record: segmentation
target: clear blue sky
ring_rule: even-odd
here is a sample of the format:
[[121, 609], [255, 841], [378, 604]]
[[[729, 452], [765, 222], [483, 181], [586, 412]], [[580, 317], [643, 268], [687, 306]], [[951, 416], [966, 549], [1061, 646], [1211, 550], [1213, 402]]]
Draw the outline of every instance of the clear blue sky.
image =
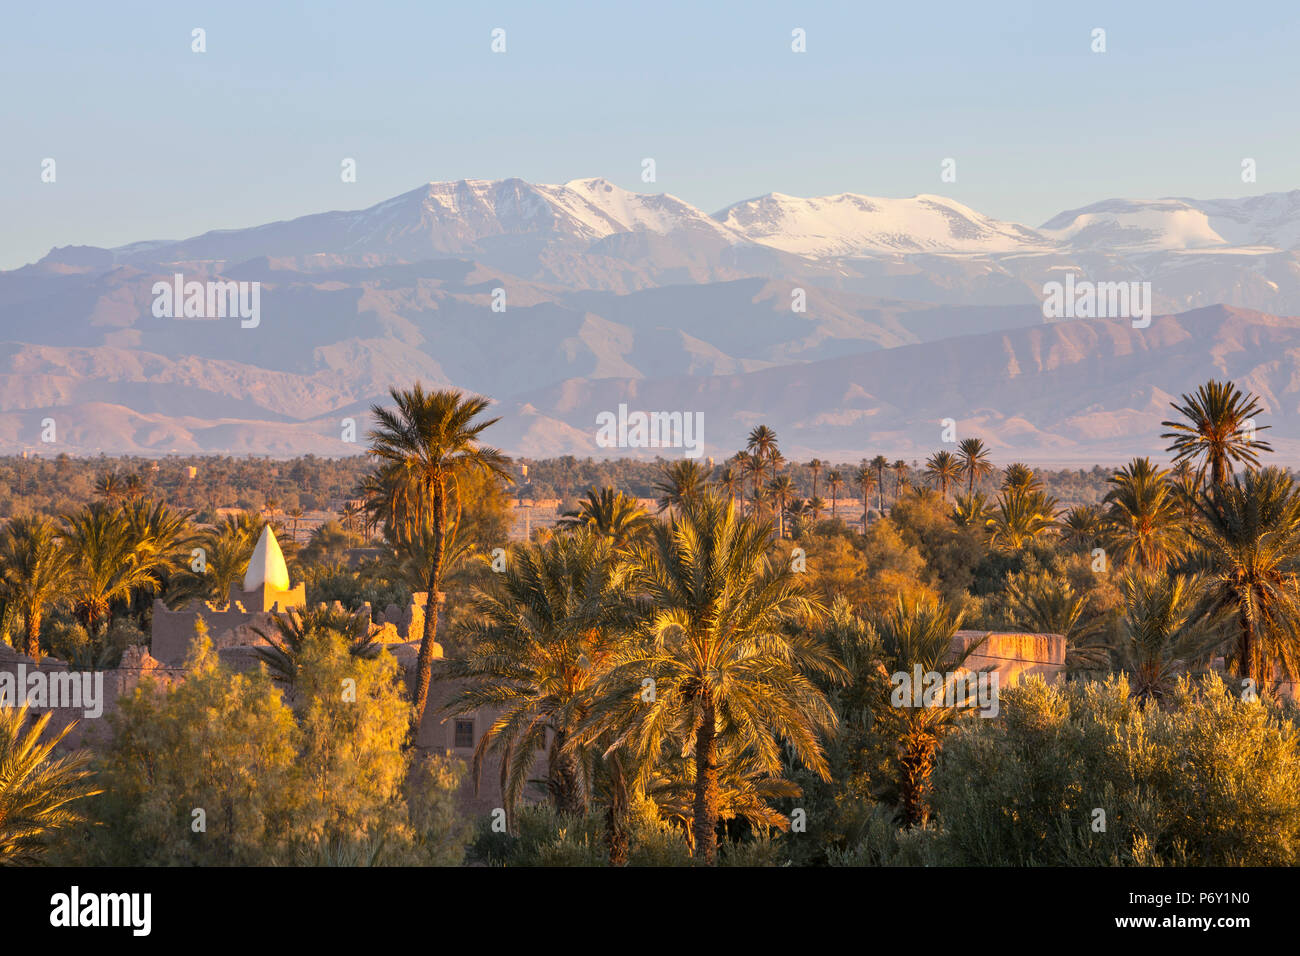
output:
[[[1232, 3], [1170, 2], [814, 3], [314, 2], [6, 3], [0, 21], [0, 269], [36, 260], [56, 244], [112, 245], [252, 225], [330, 209], [360, 208], [432, 180], [517, 177], [544, 183], [600, 175], [630, 189], [670, 192], [709, 211], [769, 191], [806, 196], [848, 191], [887, 196], [945, 193], [991, 215], [1036, 226], [1056, 212], [1112, 196], [1235, 196], [1300, 188], [1300, 130], [1295, 99], [1300, 77], [1300, 9], [1294, 2]], [[640, 184], [640, 160], [648, 155], [657, 161], [658, 183]], [[1241, 183], [1241, 158], [1258, 160], [1258, 183]], [[358, 183], [340, 182], [342, 158], [358, 160]], [[207, 53], [189, 51], [193, 27], [207, 29]], [[942, 158], [957, 158], [957, 183], [941, 183]], [[490, 31], [506, 29], [507, 53], [490, 52]], [[1094, 27], [1107, 29], [1107, 53], [1089, 50]], [[44, 157], [57, 160], [57, 183], [39, 181]], [[807, 53], [789, 50], [794, 27], [807, 30]]]

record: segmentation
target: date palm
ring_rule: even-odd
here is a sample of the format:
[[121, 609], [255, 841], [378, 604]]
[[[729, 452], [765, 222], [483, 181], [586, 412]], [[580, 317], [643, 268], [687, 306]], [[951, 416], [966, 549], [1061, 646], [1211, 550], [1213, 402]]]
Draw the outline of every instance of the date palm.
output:
[[1023, 491], [1042, 490], [1042, 482], [1028, 465], [1021, 463], [1012, 463], [1005, 468], [1002, 486], [1003, 490], [1016, 490]]
[[360, 658], [373, 658], [379, 654], [382, 647], [371, 639], [369, 619], [361, 614], [323, 604], [311, 608], [295, 609], [272, 615], [271, 626], [263, 628], [253, 627], [252, 631], [267, 642], [268, 647], [254, 646], [254, 653], [265, 664], [273, 680], [289, 684], [295, 683], [303, 652], [313, 639], [335, 635], [343, 638], [351, 655]]
[[925, 474], [939, 489], [945, 500], [948, 494], [949, 487], [960, 479], [962, 473], [961, 462], [951, 451], [941, 450], [927, 458]]
[[406, 487], [413, 489], [423, 514], [427, 515], [431, 553], [423, 588], [426, 598], [421, 645], [417, 660], [413, 724], [418, 732], [427, 704], [433, 652], [437, 634], [437, 598], [442, 582], [444, 552], [448, 533], [447, 495], [456, 493], [459, 477], [471, 471], [508, 480], [507, 459], [499, 450], [480, 443], [480, 434], [498, 420], [480, 418], [490, 403], [484, 398], [467, 396], [455, 390], [438, 390], [426, 393], [418, 382], [410, 390], [390, 389], [394, 408], [375, 405], [370, 411], [377, 424], [369, 434], [369, 452], [381, 465], [407, 477]]
[[94, 785], [87, 752], [81, 751], [56, 757], [54, 753], [75, 724], [70, 724], [53, 734], [46, 733], [52, 714], [46, 713], [29, 721], [28, 707], [25, 702], [21, 706], [0, 708], [0, 866], [38, 863], [56, 832], [83, 823], [86, 819], [79, 802], [101, 793]]
[[1059, 510], [1057, 499], [1040, 490], [1006, 490], [998, 495], [987, 525], [992, 529], [991, 544], [1000, 551], [1016, 551], [1054, 527]]
[[986, 495], [980, 491], [967, 495], [955, 494], [951, 517], [954, 523], [960, 528], [975, 528], [984, 529], [989, 526], [991, 515], [991, 509]]
[[612, 542], [615, 548], [621, 548], [644, 533], [653, 522], [652, 518], [635, 500], [612, 488], [606, 487], [597, 492], [594, 488], [588, 490], [585, 497], [579, 501], [577, 509], [564, 514], [557, 523], [562, 527], [571, 528], [588, 527]]
[[869, 502], [870, 492], [877, 480], [876, 473], [872, 466], [864, 462], [854, 473], [854, 478], [862, 493], [863, 503], [863, 531], [866, 532], [868, 521]]
[[1211, 612], [1227, 616], [1237, 630], [1235, 657], [1239, 677], [1258, 681], [1272, 678], [1275, 665], [1291, 678], [1300, 672], [1300, 595], [1296, 573], [1300, 563], [1300, 497], [1290, 476], [1278, 468], [1249, 471], [1222, 485], [1212, 485], [1196, 499], [1199, 520], [1190, 531], [1202, 550], [1201, 561], [1206, 570], [1205, 581], [1206, 602]]
[[958, 446], [958, 455], [961, 465], [961, 473], [966, 478], [968, 486], [967, 496], [973, 495], [975, 482], [991, 474], [993, 470], [988, 451], [982, 440], [978, 438], [969, 438], [961, 441]]
[[70, 579], [69, 553], [61, 546], [57, 529], [51, 520], [43, 516], [13, 518], [0, 536], [0, 591], [7, 607], [12, 607], [22, 615], [25, 636], [24, 653], [39, 662], [41, 651], [39, 639], [45, 609], [62, 602], [65, 597]]
[[654, 490], [658, 493], [658, 504], [661, 512], [671, 508], [680, 508], [688, 501], [703, 494], [709, 483], [709, 474], [707, 468], [695, 460], [685, 459], [673, 462], [665, 466], [654, 486]]
[[878, 496], [878, 511], [883, 517], [884, 511], [884, 503], [883, 499], [884, 491], [884, 469], [889, 466], [887, 459], [882, 455], [876, 455], [869, 464], [876, 472], [876, 485]]
[[841, 473], [837, 470], [832, 470], [827, 477], [827, 482], [831, 495], [831, 516], [833, 521], [836, 517], [836, 513], [838, 494], [840, 487], [844, 484], [844, 479]]
[[150, 555], [136, 553], [136, 539], [130, 523], [123, 513], [97, 501], [74, 514], [64, 516], [63, 542], [70, 552], [72, 566], [70, 592], [74, 613], [91, 635], [99, 635], [111, 616], [113, 603], [127, 601], [136, 592], [148, 594], [157, 590], [156, 564]]
[[907, 480], [907, 466], [905, 461], [900, 459], [895, 461], [891, 467], [895, 475], [895, 502], [896, 504], [899, 500]]
[[1222, 486], [1226, 482], [1234, 462], [1253, 467], [1259, 466], [1257, 451], [1273, 451], [1269, 444], [1254, 437], [1253, 433], [1271, 426], [1249, 427], [1254, 417], [1263, 411], [1254, 394], [1243, 394], [1232, 382], [1211, 381], [1198, 388], [1195, 394], [1181, 396], [1182, 405], [1171, 402], [1171, 406], [1184, 417], [1185, 421], [1161, 421], [1162, 426], [1172, 429], [1160, 437], [1174, 440], [1167, 450], [1175, 453], [1174, 462], [1188, 461], [1196, 463], [1198, 485], [1208, 471], [1212, 486]]
[[1134, 565], [1144, 570], [1161, 571], [1181, 553], [1185, 540], [1178, 499], [1174, 488], [1168, 480], [1168, 472], [1155, 466], [1146, 458], [1136, 458], [1108, 480], [1112, 487], [1103, 500], [1106, 506], [1103, 539], [1119, 563]]
[[[689, 748], [694, 764], [692, 832], [697, 863], [715, 863], [720, 809], [719, 751], [754, 759], [762, 776], [781, 777], [785, 753], [827, 780], [828, 768], [820, 737], [835, 728], [836, 716], [811, 676], [841, 674], [843, 669], [805, 626], [821, 609], [803, 594], [801, 577], [785, 562], [769, 563], [766, 553], [771, 524], [740, 517], [731, 504], [711, 494], [689, 504], [668, 526], [657, 526], [650, 541], [634, 548], [629, 561], [629, 585], [644, 596], [652, 609], [637, 641], [630, 642], [606, 677], [599, 707], [627, 713], [620, 740], [638, 758], [651, 761], [674, 740]], [[656, 693], [629, 710], [629, 696], [640, 693], [648, 677]]]
[[1103, 517], [1100, 509], [1093, 505], [1081, 505], [1069, 509], [1060, 520], [1062, 541], [1071, 547], [1081, 550], [1090, 550], [1095, 547], [1103, 531]]
[[812, 498], [818, 498], [818, 483], [820, 474], [826, 464], [819, 459], [815, 458], [808, 462], [808, 467], [812, 474]]
[[[881, 645], [880, 676], [888, 681], [895, 674], [935, 673], [953, 676], [979, 646], [973, 643], [961, 650], [952, 650], [952, 639], [961, 624], [961, 613], [954, 613], [944, 602], [898, 596], [895, 606], [872, 622]], [[903, 705], [877, 707], [879, 722], [895, 744], [893, 762], [896, 768], [903, 821], [909, 828], [921, 825], [928, 819], [931, 775], [944, 738], [964, 712], [957, 704], [948, 704], [947, 682], [955, 678], [945, 675], [945, 692], [929, 706], [915, 706], [906, 694]]]
[[778, 451], [778, 440], [775, 431], [766, 425], [758, 425], [748, 434], [746, 449], [753, 456], [765, 463], [774, 458]]
[[95, 489], [97, 494], [110, 503], [115, 503], [123, 497], [124, 489], [121, 478], [115, 472], [106, 472], [97, 479]]
[[1120, 582], [1124, 611], [1122, 638], [1113, 651], [1115, 667], [1127, 674], [1132, 696], [1143, 702], [1162, 699], [1172, 690], [1179, 676], [1188, 672], [1198, 661], [1209, 655], [1219, 635], [1200, 612], [1197, 579], [1183, 575], [1172, 576], [1130, 570]]
[[528, 544], [516, 549], [503, 572], [492, 575], [490, 585], [477, 591], [473, 600], [475, 615], [468, 627], [471, 648], [465, 657], [438, 663], [438, 679], [457, 680], [459, 689], [442, 709], [448, 715], [468, 713], [489, 707], [499, 713], [479, 742], [473, 757], [476, 776], [491, 753], [499, 756], [506, 809], [511, 818], [540, 750], [547, 753], [547, 785], [557, 811], [574, 815], [586, 811], [593, 755], [591, 748], [575, 749], [568, 741], [591, 710], [595, 688], [609, 655], [617, 648], [629, 620], [620, 571], [608, 539], [582, 529], [541, 544]]
[[738, 463], [725, 467], [718, 479], [717, 484], [731, 500], [735, 500], [739, 491], [743, 496], [744, 478]]
[[776, 507], [776, 514], [778, 523], [777, 534], [779, 539], [784, 539], [786, 530], [786, 519], [788, 507], [795, 494], [793, 482], [787, 474], [774, 478], [768, 486], [769, 493]]
[[746, 452], [741, 454], [740, 463], [742, 473], [751, 480], [752, 492], [752, 506], [749, 513], [755, 516], [759, 514], [760, 499], [762, 494], [763, 479], [766, 468], [766, 463], [762, 457]]

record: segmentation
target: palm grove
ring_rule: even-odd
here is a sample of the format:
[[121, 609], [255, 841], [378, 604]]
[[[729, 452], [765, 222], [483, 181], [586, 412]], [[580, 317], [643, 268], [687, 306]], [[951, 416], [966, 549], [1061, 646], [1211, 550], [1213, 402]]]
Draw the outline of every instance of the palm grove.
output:
[[[931, 455], [918, 485], [904, 462], [877, 456], [852, 468], [811, 461], [812, 497], [799, 495], [772, 429], [756, 426], [742, 451], [713, 469], [688, 459], [663, 466], [655, 515], [615, 488], [593, 488], [561, 521], [492, 561], [508, 459], [485, 443], [487, 401], [444, 391], [394, 390], [370, 437], [374, 467], [362, 484], [368, 522], [383, 533], [385, 557], [352, 572], [341, 566], [337, 526], [293, 557], [317, 593], [358, 606], [364, 595], [424, 592], [429, 603], [409, 701], [393, 666], [342, 613], [290, 614], [268, 636], [265, 677], [241, 675], [239, 688], [276, 715], [260, 731], [289, 744], [277, 773], [291, 780], [301, 759], [346, 775], [320, 719], [322, 681], [364, 671], [376, 720], [327, 725], [360, 736], [389, 783], [347, 806], [318, 799], [325, 771], [269, 808], [228, 807], [226, 824], [315, 806], [314, 823], [276, 849], [301, 862], [402, 862], [469, 858], [504, 863], [1156, 863], [1296, 862], [1300, 857], [1300, 762], [1293, 705], [1270, 699], [1276, 677], [1296, 677], [1300, 495], [1287, 472], [1262, 466], [1258, 402], [1229, 383], [1210, 382], [1176, 404], [1177, 417], [1163, 423], [1172, 468], [1138, 458], [1113, 473], [1103, 502], [1063, 510], [1031, 468], [1015, 462], [998, 472], [978, 437]], [[262, 519], [248, 514], [199, 528], [187, 513], [129, 495], [63, 518], [12, 520], [0, 543], [5, 628], [25, 651], [111, 660], [115, 632], [142, 631], [149, 597], [222, 596], [246, 563]], [[961, 626], [1063, 634], [1069, 682], [1004, 690], [1000, 719], [980, 720], [959, 706], [891, 707], [889, 674], [957, 670], [952, 638]], [[0, 792], [9, 806], [31, 807], [35, 789], [60, 808], [45, 826], [20, 812], [23, 854], [96, 816], [97, 790], [147, 792], [129, 773], [126, 748], [150, 745], [131, 718], [168, 708], [171, 720], [201, 720], [195, 701], [148, 702], [138, 693], [107, 755], [91, 771], [83, 754], [56, 759], [14, 723], [0, 747], [26, 755], [30, 771]], [[484, 819], [472, 835], [448, 821], [456, 768], [424, 759], [410, 746], [437, 683], [449, 689], [437, 715], [493, 713], [474, 754], [474, 774], [499, 773], [506, 827]], [[172, 698], [234, 681], [207, 653]], [[210, 559], [201, 575], [185, 563], [200, 539]], [[1099, 832], [1088, 824], [1095, 808], [1111, 807], [1112, 825]], [[1211, 665], [1222, 656], [1234, 677], [1231, 694]], [[845, 515], [839, 491], [852, 488], [861, 512]], [[1132, 741], [1124, 760], [1099, 740]], [[402, 855], [375, 851], [396, 832]], [[0, 802], [0, 857], [10, 823]]]

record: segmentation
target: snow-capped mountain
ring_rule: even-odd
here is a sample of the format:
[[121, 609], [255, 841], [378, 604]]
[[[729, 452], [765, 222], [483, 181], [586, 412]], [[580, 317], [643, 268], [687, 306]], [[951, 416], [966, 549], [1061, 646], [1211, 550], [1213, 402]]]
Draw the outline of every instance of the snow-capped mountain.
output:
[[808, 199], [774, 193], [734, 204], [715, 214], [717, 220], [749, 239], [791, 253], [812, 257], [835, 257], [909, 253], [1007, 253], [1049, 249], [1051, 241], [1022, 225], [994, 220], [954, 200], [940, 196], [923, 194], [907, 199], [886, 199], [849, 193]]
[[[544, 186], [517, 179], [429, 183], [369, 207], [110, 249], [62, 246], [35, 264], [0, 274], [0, 449], [22, 449], [52, 415], [68, 451], [213, 451], [353, 453], [338, 438], [340, 420], [359, 417], [395, 383], [422, 382], [482, 393], [502, 402], [501, 442], [511, 451], [536, 454], [593, 452], [592, 409], [632, 399], [707, 410], [713, 442], [765, 420], [791, 432], [791, 447], [836, 454], [863, 440], [901, 449], [929, 439], [932, 422], [949, 415], [974, 416], [985, 437], [1031, 454], [1127, 455], [1137, 419], [1224, 366], [1282, 413], [1300, 408], [1300, 318], [1300, 270], [1300, 191], [1229, 200], [1112, 199], [1057, 215], [1037, 230], [988, 217], [954, 200], [932, 195], [893, 200], [850, 194], [805, 199], [774, 193], [730, 206], [711, 216], [672, 195], [636, 193], [597, 177]], [[1150, 281], [1156, 324], [1142, 331], [1121, 320], [1045, 323], [1042, 289], [1067, 273], [1098, 281]], [[254, 332], [222, 319], [155, 315], [152, 289], [179, 272], [189, 279], [259, 282], [262, 319]], [[1055, 415], [1064, 393], [1077, 396], [1075, 420]], [[1158, 316], [1200, 310], [1194, 320], [1162, 321]], [[504, 313], [491, 307], [498, 287], [508, 292]]]
[[1152, 200], [1132, 199], [1110, 199], [1058, 214], [1038, 230], [1062, 247], [1074, 251], [1134, 252], [1195, 250], [1217, 248], [1290, 250], [1300, 244], [1300, 189], [1287, 193], [1275, 193], [1237, 199], [1205, 200], [1174, 198]]

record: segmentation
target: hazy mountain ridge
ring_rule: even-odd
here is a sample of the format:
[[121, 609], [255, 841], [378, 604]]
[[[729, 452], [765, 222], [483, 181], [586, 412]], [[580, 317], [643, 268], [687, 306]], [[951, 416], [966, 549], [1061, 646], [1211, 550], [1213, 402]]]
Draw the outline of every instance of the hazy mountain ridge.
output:
[[[342, 418], [360, 416], [395, 383], [453, 386], [492, 396], [506, 414], [497, 442], [525, 454], [594, 453], [594, 414], [624, 401], [706, 412], [709, 455], [760, 419], [788, 430], [792, 448], [828, 455], [866, 446], [924, 448], [915, 430], [948, 405], [993, 443], [1029, 456], [1111, 456], [1132, 444], [1161, 399], [1228, 371], [1263, 395], [1271, 411], [1292, 412], [1296, 322], [1269, 314], [1300, 308], [1300, 191], [1234, 200], [1109, 200], [1058, 215], [1038, 230], [995, 220], [943, 196], [885, 199], [848, 194], [806, 200], [777, 194], [737, 203], [711, 216], [672, 196], [634, 194], [597, 178], [549, 186], [510, 180], [428, 184], [361, 211], [328, 213], [181, 240], [141, 242], [111, 250], [64, 246], [32, 265], [0, 275], [0, 448], [36, 447], [43, 418], [59, 421], [61, 451], [249, 451], [344, 454], [356, 451], [339, 440]], [[1069, 271], [1086, 278], [1152, 281], [1157, 313], [1184, 313], [1136, 331], [1123, 321], [1044, 324], [1041, 286]], [[153, 283], [187, 278], [261, 282], [262, 322], [242, 330], [237, 320], [158, 318], [151, 313]], [[506, 311], [491, 310], [496, 289], [505, 290]]]

